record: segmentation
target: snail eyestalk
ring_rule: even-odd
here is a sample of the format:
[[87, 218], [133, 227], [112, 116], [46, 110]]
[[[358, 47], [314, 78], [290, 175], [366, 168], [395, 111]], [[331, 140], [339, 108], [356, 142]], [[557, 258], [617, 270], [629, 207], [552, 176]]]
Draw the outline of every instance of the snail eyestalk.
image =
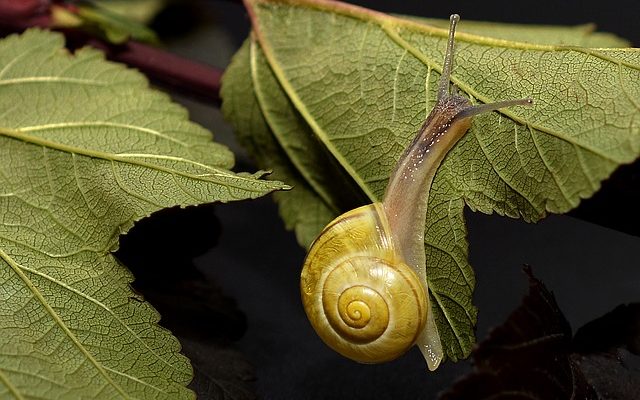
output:
[[445, 56], [442, 74], [439, 80], [437, 98], [439, 100], [449, 94], [449, 89], [450, 77], [453, 66], [454, 45], [455, 45], [454, 41], [455, 31], [460, 18], [459, 14], [452, 14], [450, 17], [450, 27]]

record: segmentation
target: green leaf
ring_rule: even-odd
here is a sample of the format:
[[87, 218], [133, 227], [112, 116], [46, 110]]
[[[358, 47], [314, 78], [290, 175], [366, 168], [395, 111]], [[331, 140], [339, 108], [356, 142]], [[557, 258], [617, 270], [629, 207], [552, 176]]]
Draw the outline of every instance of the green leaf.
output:
[[[629, 42], [610, 33], [596, 32], [594, 24], [588, 24], [573, 26], [525, 25], [462, 20], [457, 27], [457, 32], [460, 32], [506, 40], [551, 45], [566, 45], [586, 47], [629, 47]], [[449, 20], [439, 19], [407, 17], [414, 21], [421, 22], [429, 26], [448, 29], [450, 24]]]
[[[275, 193], [274, 197], [280, 206], [280, 211], [288, 229], [294, 229], [301, 244], [308, 248], [318, 232], [342, 209], [339, 205], [340, 197], [324, 191], [324, 187], [343, 188], [347, 190], [347, 198], [357, 196], [336, 164], [331, 162], [330, 155], [325, 152], [309, 153], [305, 149], [317, 147], [313, 142], [313, 133], [300, 116], [284, 93], [280, 90], [277, 80], [268, 67], [255, 41], [246, 41], [234, 58], [223, 79], [224, 83], [221, 93], [228, 100], [222, 105], [226, 119], [234, 121], [239, 139], [261, 165], [268, 165], [274, 170], [270, 178], [290, 182], [294, 188], [288, 193]], [[322, 171], [313, 171], [314, 167], [321, 165], [325, 167]], [[272, 96], [268, 101], [258, 102], [266, 96]], [[255, 88], [255, 96], [245, 96]], [[305, 134], [296, 136], [296, 132], [305, 132]], [[296, 207], [300, 204], [306, 204], [304, 208]], [[292, 159], [288, 159], [287, 154], [293, 154]], [[333, 183], [327, 182], [333, 178]], [[235, 99], [238, 103], [232, 104]]]
[[0, 347], [0, 398], [122, 398], [157, 399], [193, 398], [193, 393], [184, 387], [193, 377], [188, 360], [179, 353], [180, 345], [170, 333], [157, 325], [158, 313], [130, 288], [132, 276], [110, 253], [117, 248], [119, 235], [127, 232], [136, 221], [164, 207], [254, 198], [284, 187], [281, 183], [257, 179], [262, 173], [253, 175], [232, 173], [233, 155], [223, 146], [213, 143], [209, 132], [187, 120], [187, 111], [169, 101], [168, 96], [148, 89], [148, 82], [137, 72], [106, 61], [100, 52], [84, 48], [72, 56], [64, 49], [63, 37], [58, 34], [34, 30], [19, 36], [10, 36], [0, 42]]
[[167, 0], [92, 0], [91, 3], [118, 15], [124, 16], [129, 19], [145, 25], [149, 24], [157, 14], [159, 14], [166, 6], [168, 2]]
[[[89, 2], [77, 5], [72, 11], [64, 7], [54, 7], [52, 15], [54, 25], [62, 27], [76, 27], [81, 26], [103, 37], [111, 43], [120, 44], [132, 39], [150, 43], [158, 43], [158, 38], [153, 30], [146, 27], [139, 19], [149, 18], [162, 7], [164, 3], [155, 1], [135, 2], [128, 2], [130, 9], [125, 9], [123, 5], [118, 3], [108, 4], [101, 2]], [[125, 10], [130, 13], [124, 14]]]
[[[474, 210], [537, 221], [549, 212], [564, 213], [577, 205], [581, 199], [591, 196], [619, 164], [630, 162], [640, 155], [640, 51], [633, 49], [601, 49], [574, 47], [577, 43], [619, 46], [624, 42], [611, 36], [584, 33], [584, 28], [525, 28], [469, 23], [471, 34], [459, 33], [456, 37], [456, 61], [451, 81], [474, 102], [486, 103], [498, 100], [532, 97], [536, 105], [530, 109], [515, 107], [476, 117], [468, 133], [445, 158], [432, 185], [426, 228], [427, 276], [437, 324], [447, 356], [454, 361], [468, 356], [475, 339], [474, 330], [477, 312], [471, 301], [476, 278], [467, 260], [468, 250], [463, 212], [465, 204]], [[306, 180], [305, 187], [317, 200], [280, 205], [284, 216], [304, 214], [306, 210], [324, 203], [332, 212], [345, 192], [342, 186], [336, 187], [323, 174], [332, 160], [350, 180], [351, 192], [363, 192], [372, 202], [382, 198], [391, 169], [434, 105], [448, 31], [413, 19], [394, 17], [341, 3], [300, 0], [248, 1], [257, 45], [254, 57], [247, 57], [245, 46], [226, 75], [225, 111], [241, 135], [251, 135], [258, 125], [264, 125], [260, 135], [273, 135], [279, 146], [278, 158], [289, 157], [288, 167]], [[244, 103], [257, 101], [262, 113], [244, 114], [242, 123], [237, 122]], [[563, 45], [550, 45], [550, 38], [561, 31]], [[306, 162], [300, 160], [321, 160], [324, 152], [332, 156], [330, 161]], [[294, 115], [287, 122], [272, 115]], [[243, 86], [230, 90], [243, 78]], [[251, 74], [245, 63], [253, 64]], [[539, 35], [540, 43], [530, 39]], [[246, 81], [251, 75], [253, 87]]]

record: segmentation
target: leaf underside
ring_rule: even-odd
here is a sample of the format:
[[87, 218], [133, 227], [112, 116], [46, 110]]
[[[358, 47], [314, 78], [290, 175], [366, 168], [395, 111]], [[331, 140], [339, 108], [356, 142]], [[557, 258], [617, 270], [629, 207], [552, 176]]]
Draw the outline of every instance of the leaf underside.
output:
[[180, 354], [180, 344], [168, 331], [156, 325], [160, 315], [129, 288], [132, 276], [110, 253], [117, 248], [119, 235], [127, 232], [134, 222], [164, 207], [254, 198], [283, 187], [279, 182], [260, 180], [258, 175], [232, 173], [233, 156], [226, 148], [212, 142], [208, 131], [188, 121], [186, 110], [170, 102], [166, 95], [150, 90], [144, 76], [117, 64], [106, 62], [100, 52], [83, 48], [71, 56], [65, 49], [62, 35], [34, 30], [0, 40], [0, 398], [92, 398], [174, 399], [195, 397], [186, 387], [193, 375], [188, 360]]
[[[534, 108], [513, 107], [474, 118], [471, 129], [447, 156], [437, 174], [431, 190], [426, 228], [427, 275], [430, 296], [446, 355], [454, 361], [468, 356], [472, 346], [477, 312], [471, 301], [476, 278], [467, 260], [468, 250], [463, 212], [465, 204], [472, 209], [536, 222], [548, 212], [561, 213], [575, 207], [581, 199], [591, 196], [618, 165], [633, 161], [640, 152], [640, 51], [615, 47], [625, 43], [611, 35], [591, 33], [591, 27], [535, 27], [527, 31], [523, 26], [468, 23], [471, 34], [466, 34], [464, 23], [456, 37], [456, 59], [451, 81], [475, 103], [530, 97], [534, 99]], [[384, 192], [391, 169], [433, 106], [448, 34], [443, 21], [431, 26], [430, 21], [394, 17], [337, 2], [257, 0], [247, 2], [255, 32], [235, 57], [225, 77], [223, 91], [223, 110], [261, 165], [274, 166], [274, 175], [296, 186], [292, 192], [279, 195], [281, 213], [289, 227], [295, 228], [300, 243], [307, 247], [327, 221], [346, 210], [345, 192], [355, 199], [379, 200]], [[561, 37], [562, 45], [549, 44], [553, 35]], [[598, 45], [612, 48], [582, 48], [577, 45]]]

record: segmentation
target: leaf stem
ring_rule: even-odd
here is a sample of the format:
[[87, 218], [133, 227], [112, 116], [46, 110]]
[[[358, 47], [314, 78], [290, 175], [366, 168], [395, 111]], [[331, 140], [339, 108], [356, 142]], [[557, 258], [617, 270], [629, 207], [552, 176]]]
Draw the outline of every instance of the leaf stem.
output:
[[102, 50], [110, 60], [123, 63], [138, 69], [155, 83], [165, 86], [187, 95], [198, 98], [206, 102], [212, 102], [216, 105], [220, 106], [220, 99], [219, 95], [221, 79], [224, 70], [181, 57], [162, 49], [131, 40], [122, 45], [116, 46], [95, 38], [88, 38], [88, 40], [80, 41], [80, 46], [87, 45]]
[[[160, 48], [154, 47], [134, 40], [130, 40], [119, 46], [100, 39], [80, 29], [60, 29], [67, 39], [67, 47], [75, 49], [85, 46], [90, 46], [103, 51], [108, 59], [126, 64], [131, 67], [136, 68], [146, 75], [155, 83], [172, 89], [178, 92], [218, 105], [220, 104], [219, 90], [223, 70], [178, 56]], [[22, 1], [0, 0], [0, 36], [23, 31], [32, 27], [39, 27], [49, 29], [54, 29], [50, 12], [52, 5], [52, 1], [42, 0], [26, 0]], [[68, 11], [74, 12], [73, 7], [69, 6]], [[66, 5], [57, 3], [57, 8]]]

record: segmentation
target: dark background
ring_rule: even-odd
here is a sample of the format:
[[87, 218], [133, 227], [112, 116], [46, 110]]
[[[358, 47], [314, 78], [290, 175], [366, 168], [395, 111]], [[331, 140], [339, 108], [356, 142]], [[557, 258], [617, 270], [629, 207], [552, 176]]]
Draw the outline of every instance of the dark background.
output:
[[[197, 373], [193, 386], [202, 397], [249, 398], [254, 394], [264, 399], [404, 399], [431, 398], [470, 370], [470, 362], [445, 363], [434, 373], [426, 373], [426, 365], [416, 348], [390, 364], [360, 365], [334, 353], [322, 343], [308, 324], [299, 300], [298, 281], [304, 254], [291, 232], [286, 232], [271, 197], [257, 200], [163, 213], [141, 223], [131, 234], [141, 233], [150, 244], [150, 253], [168, 246], [178, 255], [158, 258], [154, 279], [138, 271], [138, 285], [152, 287], [147, 297], [162, 311], [164, 323], [178, 335]], [[522, 264], [532, 265], [534, 274], [550, 288], [574, 329], [621, 304], [640, 300], [639, 238], [568, 216], [550, 216], [539, 224], [529, 225], [516, 220], [467, 212], [470, 261], [476, 272], [477, 283], [474, 302], [478, 309], [477, 340], [484, 338], [491, 327], [500, 324], [519, 303], [527, 288], [527, 279], [521, 271]], [[600, 30], [612, 32], [640, 44], [638, 21], [640, 7], [636, 1], [386, 1], [359, 1], [355, 3], [381, 11], [444, 18], [456, 11], [466, 20], [571, 25], [595, 22]], [[219, 67], [224, 68], [249, 31], [249, 23], [241, 4], [224, 1], [200, 1], [174, 7], [155, 22], [170, 51]], [[236, 171], [252, 171], [257, 169], [235, 141], [229, 125], [223, 121], [217, 108], [173, 93], [174, 99], [189, 107], [191, 118], [213, 131], [217, 140], [229, 145], [237, 155]], [[603, 221], [613, 214], [629, 215], [628, 224], [637, 226], [635, 205], [615, 198], [595, 211]], [[144, 258], [141, 246], [135, 249]]]

